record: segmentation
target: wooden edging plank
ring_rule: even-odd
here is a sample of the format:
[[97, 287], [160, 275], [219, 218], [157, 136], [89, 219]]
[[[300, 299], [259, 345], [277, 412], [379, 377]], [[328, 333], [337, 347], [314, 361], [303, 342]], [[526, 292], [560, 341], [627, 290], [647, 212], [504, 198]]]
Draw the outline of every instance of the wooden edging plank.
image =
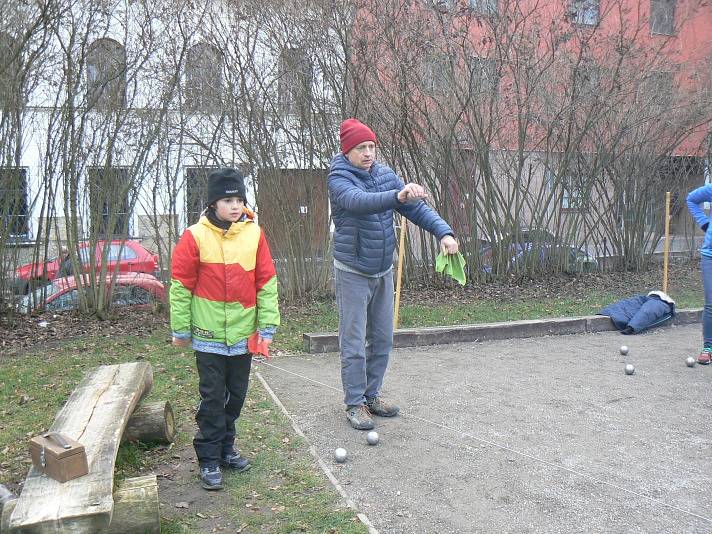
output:
[[[436, 327], [410, 328], [395, 330], [393, 344], [395, 348], [506, 339], [536, 337], [548, 335], [561, 335], [599, 332], [616, 330], [607, 316], [594, 315], [579, 317], [543, 319], [467, 325]], [[339, 350], [337, 333], [304, 333], [303, 338], [305, 351], [312, 354], [335, 352]], [[679, 309], [671, 324], [688, 324], [701, 322], [701, 309]]]

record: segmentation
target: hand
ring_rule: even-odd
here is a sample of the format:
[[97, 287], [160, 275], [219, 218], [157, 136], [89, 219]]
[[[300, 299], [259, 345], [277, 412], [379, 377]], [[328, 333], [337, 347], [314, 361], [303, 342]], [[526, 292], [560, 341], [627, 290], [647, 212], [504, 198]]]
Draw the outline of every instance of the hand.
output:
[[191, 339], [189, 338], [184, 339], [182, 338], [176, 338], [175, 335], [172, 339], [172, 345], [175, 347], [189, 347], [191, 344]]
[[398, 202], [403, 203], [417, 201], [427, 199], [428, 195], [423, 187], [417, 184], [411, 183], [407, 183], [404, 187], [398, 194]]
[[273, 339], [263, 338], [264, 337], [258, 335], [258, 344], [261, 344], [267, 347], [272, 344]]
[[458, 244], [454, 237], [450, 235], [445, 235], [440, 241], [441, 248], [442, 252], [446, 255], [452, 255], [457, 254], [459, 249]]

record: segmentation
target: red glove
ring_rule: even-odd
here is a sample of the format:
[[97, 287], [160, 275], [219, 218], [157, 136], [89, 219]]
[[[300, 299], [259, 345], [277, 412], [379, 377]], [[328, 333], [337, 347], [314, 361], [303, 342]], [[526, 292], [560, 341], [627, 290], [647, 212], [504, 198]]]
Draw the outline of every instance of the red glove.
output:
[[259, 334], [259, 332], [256, 332], [248, 338], [248, 351], [253, 354], [259, 354], [269, 358], [269, 346], [273, 340], [262, 338]]

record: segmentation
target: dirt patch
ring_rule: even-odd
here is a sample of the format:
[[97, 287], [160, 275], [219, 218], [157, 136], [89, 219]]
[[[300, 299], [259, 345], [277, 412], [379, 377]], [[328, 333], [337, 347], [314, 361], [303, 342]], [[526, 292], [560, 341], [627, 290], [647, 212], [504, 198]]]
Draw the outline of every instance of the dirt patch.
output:
[[164, 331], [169, 338], [168, 321], [164, 314], [146, 308], [136, 307], [114, 310], [108, 319], [102, 320], [92, 316], [83, 316], [76, 313], [42, 313], [30, 316], [0, 316], [0, 354], [4, 356], [18, 355], [36, 346], [49, 348], [60, 342], [87, 337], [108, 337], [127, 334], [138, 337], [147, 337], [158, 331]]
[[[190, 524], [192, 529], [199, 532], [241, 532], [241, 526], [235, 524], [225, 516], [224, 510], [229, 510], [235, 505], [234, 498], [229, 491], [206, 491], [200, 486], [198, 474], [199, 469], [194, 450], [190, 442], [170, 450], [164, 461], [154, 467], [159, 486], [161, 517], [167, 520]], [[185, 424], [181, 430], [192, 436], [195, 431], [195, 424]], [[242, 474], [225, 472], [226, 483], [233, 477], [240, 477]]]

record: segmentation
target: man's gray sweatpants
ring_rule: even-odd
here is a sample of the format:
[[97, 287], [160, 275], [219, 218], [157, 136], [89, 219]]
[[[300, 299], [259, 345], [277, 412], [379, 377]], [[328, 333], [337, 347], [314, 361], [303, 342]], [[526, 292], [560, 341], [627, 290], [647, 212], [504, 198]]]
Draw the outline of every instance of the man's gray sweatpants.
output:
[[380, 277], [372, 278], [335, 268], [335, 281], [336, 299], [339, 316], [339, 341], [341, 356], [341, 373], [346, 405], [358, 405], [379, 394], [387, 367], [393, 339], [393, 318], [394, 308], [393, 275], [392, 270]]

